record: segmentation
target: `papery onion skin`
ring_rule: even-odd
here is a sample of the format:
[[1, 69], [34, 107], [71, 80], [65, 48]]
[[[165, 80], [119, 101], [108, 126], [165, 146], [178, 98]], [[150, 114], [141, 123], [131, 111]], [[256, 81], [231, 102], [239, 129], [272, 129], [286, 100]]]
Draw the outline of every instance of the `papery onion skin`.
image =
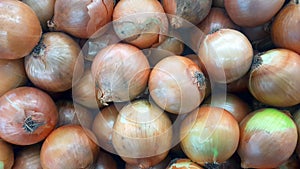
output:
[[207, 35], [203, 42], [200, 44], [200, 48], [198, 52], [198, 55], [201, 61], [204, 65], [208, 73], [211, 80], [220, 83], [229, 83], [234, 81], [240, 78], [246, 74], [249, 70], [252, 62], [253, 56], [253, 50], [251, 44], [247, 38], [239, 31], [231, 29], [221, 29], [211, 34]]
[[203, 169], [202, 167], [193, 162], [189, 159], [185, 159], [181, 158], [183, 159], [178, 159], [172, 160], [172, 161], [166, 169]]
[[54, 10], [54, 15], [52, 19], [48, 24], [49, 28], [58, 31], [62, 31], [72, 35], [79, 38], [89, 38], [97, 31], [112, 20], [112, 16], [114, 5], [114, 0], [56, 0]]
[[272, 40], [276, 46], [292, 50], [300, 54], [300, 28], [299, 30], [300, 24], [300, 4], [298, 0], [291, 0], [289, 4], [288, 4], [281, 10], [280, 11], [272, 23], [271, 30], [271, 34]]
[[275, 168], [279, 166], [285, 162], [293, 153], [295, 149], [297, 142], [298, 135], [296, 126], [292, 119], [286, 114], [276, 109], [272, 108], [268, 108], [264, 109], [259, 109], [252, 112], [245, 117], [240, 124], [241, 135], [239, 145], [237, 152], [241, 158], [241, 168]]
[[40, 143], [32, 145], [23, 147], [21, 150], [17, 151], [14, 164], [12, 168], [13, 169], [42, 169], [42, 167], [40, 161], [40, 155], [41, 145]]
[[[166, 13], [171, 14], [169, 17], [170, 23], [172, 27], [176, 29], [188, 26], [184, 24], [187, 21], [195, 25], [199, 24], [208, 14], [211, 8], [212, 2], [212, 0], [183, 0], [185, 1], [179, 0], [162, 0], [162, 4]], [[175, 17], [171, 15], [175, 15], [177, 17]]]
[[24, 59], [16, 59], [10, 60], [4, 59], [0, 59], [0, 75], [1, 79], [0, 84], [0, 97], [5, 93], [14, 88], [25, 85], [25, 84], [27, 81], [27, 77], [25, 72], [24, 63]]
[[81, 168], [88, 169], [92, 168], [97, 159], [98, 154], [100, 149], [94, 141], [93, 134], [87, 130], [83, 129], [80, 125], [67, 125], [58, 128], [53, 131], [47, 138], [44, 142], [42, 146], [40, 154], [41, 162], [43, 169], [62, 169], [66, 168], [71, 169], [76, 169]]
[[1, 0], [0, 5], [0, 16], [1, 20], [0, 25], [0, 45], [1, 43], [0, 50], [0, 59], [16, 59], [24, 57], [29, 54], [38, 43], [42, 34], [42, 29], [38, 19], [35, 13], [29, 6], [24, 3], [19, 1], [5, 0]]
[[147, 48], [159, 44], [166, 38], [162, 35], [166, 35], [168, 32], [168, 19], [161, 4], [156, 0], [142, 0], [144, 1], [136, 0], [123, 0], [118, 2], [114, 9], [113, 16], [113, 23], [114, 29], [119, 38], [124, 41], [136, 46], [140, 48]]
[[72, 88], [73, 82], [74, 84], [73, 78], [74, 76], [81, 77], [83, 73], [84, 69], [84, 63], [83, 56], [79, 55], [80, 51], [80, 47], [71, 37], [64, 33], [60, 32], [49, 32], [44, 34], [43, 34], [42, 38], [38, 45], [34, 49], [31, 54], [25, 57], [25, 65], [26, 73], [28, 77], [35, 86], [50, 92], [62, 92]]
[[124, 161], [129, 164], [136, 165], [142, 168], [148, 168], [155, 165], [159, 163], [166, 158], [171, 147], [173, 134], [171, 121], [165, 112], [154, 104], [146, 100], [137, 100], [123, 107], [120, 111], [113, 128], [114, 130], [112, 140], [114, 148]]
[[55, 0], [44, 0], [42, 1], [38, 0], [23, 0], [21, 1], [27, 4], [27, 5], [31, 7], [31, 8], [36, 14], [38, 18], [43, 29], [43, 30], [47, 30], [48, 29], [47, 22], [49, 20], [53, 17], [54, 12], [54, 8]]
[[193, 161], [201, 165], [214, 164], [219, 164], [224, 162], [230, 158], [234, 153], [238, 147], [240, 132], [238, 122], [234, 118], [228, 111], [221, 108], [204, 105], [198, 109], [194, 111], [185, 118], [181, 125], [180, 134], [182, 139], [181, 144], [182, 149], [187, 156]]
[[296, 53], [290, 50], [284, 49], [273, 49], [263, 53], [261, 53], [255, 56], [249, 78], [249, 82], [248, 86], [249, 90], [254, 97], [259, 101], [265, 104], [274, 106], [279, 107], [286, 107], [295, 105], [300, 103], [300, 79], [296, 78], [300, 73], [300, 56]]
[[147, 85], [148, 79], [150, 72], [150, 66], [148, 61], [145, 55], [137, 48], [128, 44], [118, 43], [109, 46], [103, 49], [98, 53], [93, 62], [91, 67], [92, 75], [95, 80], [96, 86], [96, 96], [100, 103], [106, 106], [108, 102], [122, 102], [131, 100], [136, 97], [144, 91]]
[[8, 142], [18, 145], [29, 145], [34, 144], [46, 138], [54, 128], [57, 122], [58, 118], [58, 114], [56, 106], [54, 102], [49, 95], [42, 91], [38, 89], [31, 87], [18, 87], [20, 88], [13, 89], [8, 92], [1, 97], [0, 98], [0, 137]]
[[280, 10], [284, 3], [284, 0], [276, 0], [272, 1], [258, 0], [255, 1], [251, 0], [224, 0], [224, 6], [230, 17], [237, 25], [245, 27], [254, 27], [265, 23], [271, 20], [274, 15]]
[[11, 169], [12, 165], [13, 167], [14, 161], [14, 153], [12, 145], [6, 142], [0, 138], [0, 150], [1, 148], [0, 155], [0, 168], [3, 169]]
[[155, 102], [157, 104], [163, 109], [171, 113], [178, 114], [187, 113], [193, 110], [199, 106], [205, 97], [206, 87], [205, 77], [200, 69], [196, 63], [189, 59], [185, 57], [181, 56], [170, 56], [163, 59], [155, 65], [153, 69], [150, 74], [149, 83], [148, 85], [151, 96]]
[[107, 152], [101, 151], [100, 151], [98, 155], [98, 158], [95, 164], [95, 168], [93, 169], [117, 169], [117, 163], [115, 159], [109, 154]]

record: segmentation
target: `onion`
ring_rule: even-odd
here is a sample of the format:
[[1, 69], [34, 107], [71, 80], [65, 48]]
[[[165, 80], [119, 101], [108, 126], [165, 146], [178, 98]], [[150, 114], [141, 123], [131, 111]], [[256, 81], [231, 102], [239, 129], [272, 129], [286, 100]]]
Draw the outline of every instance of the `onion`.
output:
[[[247, 103], [237, 96], [233, 94], [227, 93], [224, 99], [222, 96], [215, 95], [213, 98], [214, 98], [213, 102], [211, 101], [212, 97], [211, 96], [207, 98], [207, 100], [203, 103], [207, 104], [211, 104], [209, 105], [225, 109], [226, 110], [234, 116], [238, 123], [249, 113], [251, 112], [250, 106]], [[225, 102], [224, 100], [225, 98]]]
[[49, 95], [38, 89], [31, 87], [18, 87], [20, 88], [13, 89], [8, 92], [0, 97], [0, 137], [4, 140], [10, 143], [18, 145], [27, 145], [34, 144], [41, 141], [47, 137], [54, 128], [58, 120], [58, 116], [57, 109], [55, 104]]
[[[166, 169], [166, 168], [168, 165], [171, 159], [169, 158], [171, 157], [166, 157], [165, 159], [156, 165], [153, 166], [148, 169]], [[126, 164], [125, 167], [125, 169], [140, 169], [142, 168], [136, 165], [134, 165]]]
[[296, 53], [292, 51], [285, 49], [274, 49], [268, 51], [264, 53], [261, 53], [255, 56], [249, 78], [249, 90], [254, 97], [259, 101], [266, 104], [278, 107], [286, 107], [295, 105], [300, 103], [300, 79], [296, 78], [300, 73], [300, 56]]
[[151, 72], [149, 80], [149, 88], [150, 94], [154, 101], [163, 109], [169, 112], [176, 114], [187, 113], [193, 110], [198, 107], [203, 100], [205, 95], [206, 88], [205, 77], [199, 67], [191, 60], [185, 57], [181, 56], [170, 56], [165, 58], [155, 65], [155, 66]]
[[203, 169], [202, 167], [193, 162], [189, 159], [181, 158], [183, 159], [178, 159], [172, 160], [172, 161], [166, 169]]
[[230, 29], [221, 29], [214, 33], [207, 35], [200, 47], [198, 54], [201, 61], [204, 65], [206, 69], [209, 74], [209, 79], [216, 82], [223, 83], [229, 83], [234, 81], [240, 78], [246, 74], [250, 68], [252, 62], [253, 54], [253, 50], [251, 44], [247, 38], [240, 32], [236, 30]]
[[42, 167], [40, 161], [40, 156], [41, 144], [35, 144], [33, 145], [24, 147], [16, 153], [15, 161], [13, 166], [12, 169], [42, 169]]
[[40, 39], [42, 33], [42, 29], [39, 21], [35, 13], [29, 6], [22, 2], [14, 0], [1, 0], [0, 5], [0, 15], [1, 19], [0, 24], [1, 25], [0, 30], [0, 59], [16, 59], [24, 57], [29, 54], [38, 43]]
[[53, 131], [47, 138], [44, 142], [41, 149], [40, 156], [42, 168], [45, 169], [61, 168], [76, 169], [81, 168], [88, 169], [92, 168], [97, 159], [97, 157], [99, 152], [99, 148], [93, 140], [95, 139], [91, 132], [88, 131], [77, 125], [68, 125], [57, 128]]
[[0, 140], [0, 168], [3, 169], [11, 169], [14, 163], [14, 153], [12, 145], [10, 145], [10, 144], [6, 142], [1, 139]]
[[147, 59], [145, 55], [137, 48], [131, 45], [127, 44], [118, 43], [109, 46], [101, 50], [97, 55], [93, 61], [91, 71], [96, 84], [96, 96], [100, 103], [106, 106], [108, 102], [122, 102], [131, 100], [136, 97], [144, 91], [146, 87], [150, 71], [150, 67]]
[[112, 136], [114, 131], [113, 128], [114, 125], [116, 120], [119, 113], [118, 109], [113, 105], [110, 105], [110, 106], [103, 108], [96, 116], [93, 123], [92, 129], [98, 140], [99, 144], [99, 146], [109, 152], [116, 154], [116, 152], [114, 149], [112, 142]]
[[227, 84], [227, 88], [228, 92], [237, 93], [248, 92], [248, 85], [249, 77], [249, 73], [246, 74], [240, 78], [234, 81]]
[[80, 49], [79, 45], [69, 36], [63, 33], [59, 32], [49, 32], [44, 34], [43, 34], [42, 38], [38, 45], [34, 49], [31, 54], [25, 57], [25, 66], [26, 72], [28, 77], [34, 85], [42, 89], [52, 92], [62, 92], [72, 88], [73, 76], [81, 77], [84, 71], [83, 58], [80, 54], [79, 56]]
[[284, 3], [284, 0], [267, 1], [263, 0], [255, 0], [257, 1], [250, 0], [246, 0], [242, 1], [238, 0], [224, 0], [224, 5], [226, 10], [230, 17], [237, 25], [245, 27], [253, 27], [264, 24], [265, 23], [271, 20], [274, 15], [280, 10]]
[[0, 59], [0, 75], [1, 79], [0, 84], [0, 97], [5, 93], [12, 89], [26, 84], [27, 78], [25, 71], [24, 64], [24, 60], [22, 59], [6, 60], [8, 59]]
[[272, 108], [268, 108], [264, 109], [259, 109], [249, 114], [244, 118], [240, 124], [241, 135], [238, 149], [238, 153], [241, 158], [242, 163], [241, 164], [242, 168], [274, 168], [279, 166], [285, 162], [293, 153], [295, 149], [297, 142], [297, 129], [295, 124], [289, 116], [282, 112], [276, 109]]
[[51, 19], [53, 17], [54, 13], [54, 8], [55, 0], [42, 0], [44, 1], [36, 0], [23, 0], [21, 1], [27, 4], [27, 5], [31, 7], [31, 8], [36, 14], [38, 18], [43, 29], [43, 30], [47, 30], [48, 29], [47, 25], [47, 21]]
[[[176, 29], [178, 28], [185, 27], [187, 26], [184, 21], [188, 21], [195, 25], [199, 24], [208, 14], [211, 8], [212, 2], [212, 0], [183, 0], [185, 1], [179, 0], [162, 0], [162, 4], [166, 12], [166, 13], [170, 14], [169, 17], [170, 23], [172, 27]], [[171, 15], [176, 15], [174, 16]]]
[[275, 18], [272, 24], [271, 31], [271, 36], [273, 41], [276, 46], [292, 50], [300, 54], [300, 31], [299, 27], [300, 15], [300, 5], [299, 0], [291, 0], [290, 3], [285, 6], [278, 14]]
[[142, 0], [144, 1], [136, 0], [123, 0], [118, 2], [114, 9], [113, 16], [113, 23], [114, 29], [119, 38], [124, 41], [136, 46], [140, 48], [147, 48], [160, 43], [164, 40], [164, 36], [168, 31], [168, 19], [161, 4], [156, 0]]
[[98, 158], [95, 165], [94, 169], [117, 169], [117, 162], [113, 159], [111, 155], [103, 151], [100, 151], [98, 157]]
[[86, 128], [91, 129], [91, 128], [93, 121], [93, 116], [92, 112], [85, 108], [79, 105], [73, 105], [75, 104], [71, 101], [65, 100], [60, 100], [56, 102], [57, 108], [58, 108], [59, 118], [57, 125], [57, 127], [58, 127], [69, 124], [76, 124]]
[[113, 128], [114, 130], [112, 139], [113, 145], [119, 156], [128, 164], [137, 165], [141, 168], [148, 168], [157, 164], [161, 162], [167, 156], [172, 143], [172, 125], [170, 120], [164, 111], [151, 102], [144, 100], [137, 100], [123, 107], [120, 111]]
[[55, 0], [54, 15], [52, 19], [48, 24], [50, 30], [61, 31], [65, 32], [79, 38], [89, 38], [106, 24], [112, 20], [112, 15], [114, 4], [114, 0]]
[[231, 157], [237, 149], [240, 135], [238, 122], [234, 118], [228, 111], [221, 108], [204, 105], [198, 109], [194, 111], [185, 118], [181, 126], [180, 134], [182, 139], [181, 144], [182, 149], [189, 158], [193, 161], [203, 166], [216, 165], [223, 163]]
[[275, 169], [299, 169], [300, 167], [300, 162], [298, 156], [295, 154], [293, 154], [289, 159], [277, 168]]

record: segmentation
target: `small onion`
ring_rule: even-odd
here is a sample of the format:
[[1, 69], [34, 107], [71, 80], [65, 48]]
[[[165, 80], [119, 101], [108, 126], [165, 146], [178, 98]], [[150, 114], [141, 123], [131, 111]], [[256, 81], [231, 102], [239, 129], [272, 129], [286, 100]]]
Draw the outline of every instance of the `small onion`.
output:
[[206, 87], [205, 77], [200, 69], [196, 63], [189, 59], [185, 57], [181, 56], [170, 56], [163, 59], [157, 63], [151, 72], [149, 80], [149, 88], [150, 94], [154, 101], [163, 109], [171, 113], [178, 114], [187, 113], [193, 110], [199, 106], [203, 100], [205, 95]]
[[31, 8], [36, 14], [38, 18], [43, 29], [43, 30], [47, 30], [48, 29], [47, 25], [47, 21], [50, 20], [53, 16], [54, 12], [54, 8], [55, 0], [42, 0], [44, 1], [36, 0], [23, 0], [21, 1], [27, 4], [27, 5], [31, 7]]
[[5, 93], [12, 89], [26, 84], [27, 78], [25, 71], [24, 64], [24, 60], [22, 59], [6, 60], [8, 59], [0, 59], [0, 75], [1, 79], [0, 84], [0, 97]]
[[49, 95], [38, 89], [31, 87], [20, 87], [11, 90], [2, 96], [0, 98], [0, 137], [6, 141], [18, 145], [29, 145], [34, 144], [41, 141], [47, 137], [51, 133], [55, 126], [58, 120], [58, 114], [56, 106], [54, 102]]
[[286, 107], [295, 105], [300, 103], [300, 79], [296, 77], [300, 74], [300, 56], [296, 53], [290, 50], [284, 49], [273, 49], [266, 52], [255, 55], [250, 74], [249, 79], [249, 90], [254, 97], [259, 101], [266, 104], [278, 107]]
[[65, 32], [79, 38], [89, 38], [96, 32], [106, 24], [112, 20], [112, 16], [114, 4], [114, 0], [55, 0], [54, 15], [52, 19], [48, 24], [50, 30], [61, 31]]
[[100, 151], [98, 155], [98, 158], [95, 164], [95, 167], [92, 169], [117, 169], [117, 163], [115, 159], [109, 154], [107, 152], [101, 151]]
[[34, 85], [42, 89], [52, 92], [62, 92], [72, 88], [73, 82], [73, 76], [81, 77], [84, 71], [83, 56], [79, 55], [80, 49], [79, 45], [68, 35], [60, 32], [49, 32], [44, 34], [43, 34], [42, 38], [38, 45], [34, 49], [31, 54], [25, 57], [25, 66], [26, 72], [28, 77]]
[[[199, 24], [208, 14], [211, 8], [212, 2], [212, 0], [183, 0], [185, 1], [179, 0], [162, 0], [162, 4], [166, 12], [166, 13], [170, 14], [169, 17], [170, 23], [172, 27], [176, 29], [179, 28], [187, 26], [187, 25], [183, 24], [187, 21], [188, 21], [195, 25]], [[176, 15], [174, 16], [171, 15]]]
[[96, 85], [96, 96], [102, 105], [107, 105], [108, 102], [122, 102], [131, 100], [136, 97], [144, 91], [146, 87], [150, 71], [149, 63], [146, 57], [141, 50], [131, 45], [127, 44], [118, 43], [109, 46], [103, 49], [98, 53], [93, 62], [91, 67], [92, 75], [95, 81]]
[[211, 34], [207, 35], [203, 42], [201, 43], [200, 48], [198, 52], [199, 57], [201, 61], [204, 65], [209, 75], [209, 78], [213, 81], [221, 83], [229, 83], [234, 81], [240, 78], [246, 74], [250, 68], [252, 62], [253, 56], [253, 50], [251, 44], [247, 38], [240, 32], [236, 30], [230, 29], [221, 29]]
[[41, 164], [43, 169], [63, 168], [74, 169], [82, 168], [87, 169], [91, 169], [96, 161], [98, 156], [99, 151], [99, 147], [97, 145], [93, 140], [95, 139], [92, 133], [78, 125], [67, 125], [58, 128], [53, 131], [46, 139], [43, 143], [40, 154]]
[[160, 43], [164, 40], [164, 36], [168, 31], [168, 19], [161, 4], [156, 0], [123, 0], [118, 2], [114, 9], [113, 16], [113, 26], [116, 33], [120, 39], [125, 41], [140, 48], [147, 48]]
[[0, 30], [0, 59], [15, 59], [24, 57], [29, 54], [38, 43], [40, 39], [42, 33], [42, 29], [38, 18], [33, 10], [29, 6], [22, 2], [14, 0], [0, 0], [0, 15], [1, 19], [0, 24], [1, 25]]
[[300, 18], [300, 5], [299, 0], [291, 0], [290, 3], [285, 6], [284, 9], [280, 10], [279, 14], [276, 16], [272, 24], [271, 31], [271, 36], [273, 41], [275, 45], [280, 47], [292, 50], [300, 54], [300, 28], [299, 30], [300, 24], [299, 26]]
[[293, 120], [286, 114], [276, 109], [272, 108], [268, 108], [264, 109], [259, 109], [249, 114], [244, 118], [240, 124], [241, 135], [240, 140], [239, 146], [237, 151], [241, 159], [241, 168], [275, 168], [279, 166], [289, 159], [289, 158], [293, 153], [295, 149], [297, 142], [298, 135], [296, 126]]
[[33, 144], [35, 145], [27, 146], [23, 147], [21, 150], [17, 151], [14, 164], [12, 168], [13, 169], [42, 169], [42, 167], [40, 161], [40, 155], [41, 145], [39, 144]]
[[223, 163], [231, 157], [237, 149], [240, 135], [238, 122], [234, 118], [228, 111], [221, 108], [204, 105], [199, 108], [200, 109], [194, 111], [185, 118], [181, 126], [180, 134], [182, 139], [181, 144], [182, 149], [189, 158], [193, 161], [203, 166], [216, 165]]
[[112, 140], [114, 148], [121, 157], [126, 163], [134, 165], [138, 165], [142, 169], [151, 167], [159, 163], [166, 158], [171, 147], [172, 141], [172, 125], [170, 120], [165, 112], [154, 104], [146, 100], [137, 100], [123, 107], [120, 111], [113, 128], [114, 130]]
[[178, 159], [172, 160], [172, 161], [166, 169], [203, 169], [202, 167], [193, 162], [189, 159], [187, 159], [181, 158], [183, 159]]
[[12, 145], [10, 145], [10, 144], [6, 142], [1, 139], [0, 140], [0, 168], [3, 169], [11, 169], [14, 163], [14, 153]]
[[266, 0], [242, 0], [244, 1], [238, 0], [224, 0], [224, 6], [230, 17], [237, 25], [245, 27], [254, 27], [265, 23], [271, 20], [274, 15], [280, 10], [284, 3], [284, 0], [264, 1]]

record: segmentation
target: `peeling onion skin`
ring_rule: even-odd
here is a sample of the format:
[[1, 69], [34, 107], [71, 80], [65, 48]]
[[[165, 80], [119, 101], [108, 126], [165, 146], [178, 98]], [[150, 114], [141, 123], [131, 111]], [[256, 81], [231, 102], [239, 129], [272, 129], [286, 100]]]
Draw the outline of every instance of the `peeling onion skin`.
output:
[[15, 59], [22, 58], [29, 54], [38, 43], [42, 34], [42, 29], [38, 18], [33, 10], [29, 6], [22, 2], [14, 0], [0, 0], [0, 19], [1, 17], [0, 26], [0, 33], [1, 31], [0, 38], [0, 59]]
[[286, 114], [276, 109], [270, 108], [264, 109], [259, 109], [252, 112], [245, 117], [240, 124], [241, 135], [239, 145], [237, 152], [241, 158], [241, 168], [274, 168], [278, 167], [289, 159], [292, 155], [296, 147], [298, 135], [297, 134], [297, 128], [293, 120]]
[[273, 49], [263, 53], [261, 53], [255, 56], [249, 78], [248, 87], [250, 92], [256, 99], [262, 103], [278, 107], [287, 107], [295, 105], [300, 103], [300, 79], [298, 75], [300, 74], [300, 56], [296, 53], [290, 50], [286, 49]]
[[15, 161], [13, 166], [12, 169], [43, 169], [40, 162], [40, 155], [41, 145], [38, 143], [33, 145], [23, 147], [23, 148], [16, 153]]
[[112, 20], [112, 16], [114, 5], [114, 0], [56, 0], [54, 10], [54, 15], [52, 19], [48, 24], [50, 30], [58, 31], [62, 31], [72, 35], [79, 38], [89, 38], [97, 31]]
[[50, 92], [62, 92], [71, 89], [75, 82], [73, 79], [74, 76], [79, 79], [83, 75], [84, 69], [84, 60], [83, 56], [79, 54], [81, 49], [77, 43], [68, 35], [64, 33], [60, 32], [49, 32], [44, 34], [43, 35], [41, 40], [39, 43], [29, 55], [25, 57], [25, 67], [26, 73], [28, 77], [35, 86]]
[[12, 145], [6, 142], [0, 138], [0, 168], [3, 169], [11, 169], [14, 163], [14, 155], [15, 157]]
[[[166, 0], [162, 0], [162, 4], [166, 12], [166, 13], [171, 14], [169, 18], [171, 26], [176, 29], [184, 27], [186, 27], [185, 22], [188, 21], [195, 25], [199, 24], [208, 14], [211, 8], [212, 4], [212, 0]], [[173, 15], [177, 16], [175, 17], [171, 16]]]
[[81, 126], [77, 125], [66, 125], [56, 129], [47, 137], [42, 146], [40, 154], [41, 162], [43, 169], [66, 169], [64, 168], [72, 169], [76, 169], [80, 168], [85, 169], [92, 169], [97, 159], [99, 151], [99, 148], [95, 142], [93, 141], [94, 137], [91, 132], [82, 128]]
[[38, 89], [31, 87], [19, 87], [8, 92], [0, 98], [0, 137], [10, 143], [18, 145], [29, 145], [34, 144], [43, 140], [50, 134], [54, 128], [58, 120], [58, 114], [57, 109], [55, 104], [49, 95], [42, 91]]
[[96, 86], [96, 96], [100, 103], [104, 105], [108, 105], [107, 102], [123, 102], [128, 101], [133, 99], [143, 92], [146, 88], [150, 71], [150, 66], [146, 56], [143, 53], [143, 52], [136, 47], [129, 44], [118, 43], [109, 46], [103, 49], [98, 53], [93, 62], [91, 67], [92, 75], [95, 80]]
[[123, 0], [118, 2], [114, 9], [113, 16], [113, 23], [114, 29], [119, 38], [124, 41], [140, 48], [154, 47], [164, 41], [165, 36], [168, 32], [168, 19], [161, 4], [160, 4], [158, 0]]

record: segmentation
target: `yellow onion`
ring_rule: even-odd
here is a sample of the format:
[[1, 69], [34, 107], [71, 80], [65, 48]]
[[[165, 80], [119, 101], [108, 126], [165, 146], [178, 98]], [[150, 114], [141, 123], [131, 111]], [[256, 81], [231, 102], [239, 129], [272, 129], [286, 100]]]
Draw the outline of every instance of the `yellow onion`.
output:
[[278, 107], [286, 107], [295, 105], [300, 103], [300, 78], [297, 78], [300, 73], [300, 56], [296, 53], [290, 50], [284, 49], [273, 49], [266, 52], [255, 55], [250, 74], [248, 86], [251, 93], [256, 99], [262, 103]]
[[3, 169], [11, 169], [12, 165], [13, 167], [14, 161], [14, 153], [12, 145], [4, 141], [0, 138], [0, 168]]
[[42, 167], [40, 161], [40, 156], [41, 144], [38, 143], [33, 145], [23, 147], [19, 150], [17, 152], [15, 156], [15, 161], [13, 166], [12, 169], [42, 169]]
[[155, 165], [159, 163], [166, 158], [171, 147], [172, 141], [172, 125], [170, 120], [164, 111], [158, 107], [154, 104], [146, 100], [137, 100], [123, 107], [120, 111], [113, 128], [114, 130], [112, 138], [113, 145], [116, 151], [121, 158], [128, 164], [137, 165], [141, 168], [148, 168]]
[[24, 57], [29, 54], [38, 43], [40, 39], [42, 33], [42, 29], [38, 18], [33, 10], [29, 6], [24, 3], [20, 1], [12, 0], [0, 0], [0, 19], [1, 17], [0, 23], [1, 27], [0, 28], [0, 59], [15, 59]]
[[172, 160], [172, 161], [168, 166], [166, 169], [203, 169], [202, 167], [193, 162], [189, 159], [185, 158], [180, 158], [182, 159], [178, 159]]
[[271, 108], [267, 108], [263, 109], [259, 109], [252, 112], [245, 117], [240, 124], [240, 130], [241, 134], [240, 139], [239, 146], [237, 151], [241, 159], [241, 168], [274, 168], [278, 167], [289, 159], [293, 153], [296, 147], [298, 135], [297, 134], [297, 128], [294, 122], [288, 115], [281, 111], [277, 109]]
[[114, 5], [114, 0], [55, 0], [54, 15], [52, 19], [48, 24], [50, 30], [61, 31], [65, 32], [79, 38], [89, 38], [106, 24], [110, 22], [112, 18], [112, 14]]
[[194, 111], [185, 118], [181, 125], [180, 135], [182, 139], [181, 144], [182, 149], [189, 159], [203, 166], [218, 165], [226, 161], [233, 155], [236, 150], [238, 146], [240, 133], [238, 123], [232, 115], [226, 110], [221, 108], [204, 105], [198, 109]]

